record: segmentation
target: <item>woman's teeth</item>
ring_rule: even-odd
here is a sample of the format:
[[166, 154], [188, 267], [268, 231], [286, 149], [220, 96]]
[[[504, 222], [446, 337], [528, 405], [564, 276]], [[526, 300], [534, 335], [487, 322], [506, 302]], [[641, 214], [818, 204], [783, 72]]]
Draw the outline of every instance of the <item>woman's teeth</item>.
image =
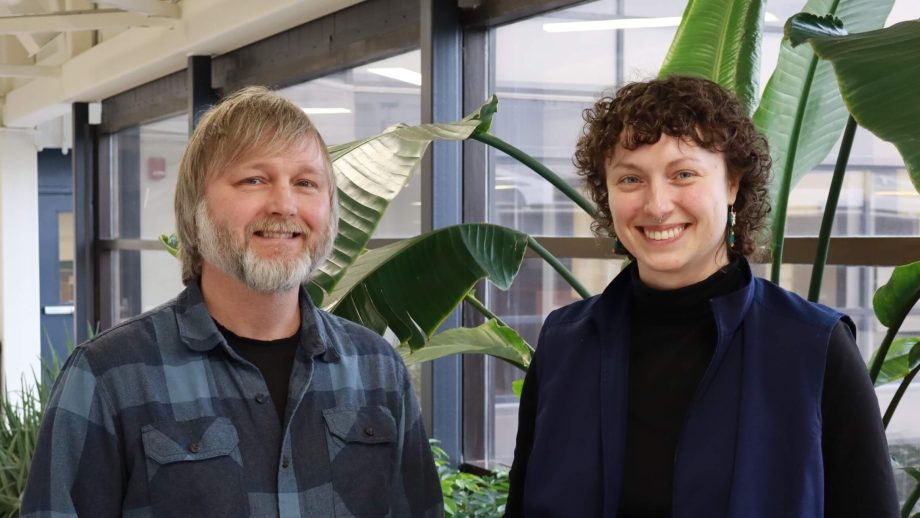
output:
[[683, 232], [684, 228], [683, 226], [679, 226], [661, 231], [644, 229], [645, 236], [650, 239], [656, 241], [666, 240], [674, 238], [678, 236]]

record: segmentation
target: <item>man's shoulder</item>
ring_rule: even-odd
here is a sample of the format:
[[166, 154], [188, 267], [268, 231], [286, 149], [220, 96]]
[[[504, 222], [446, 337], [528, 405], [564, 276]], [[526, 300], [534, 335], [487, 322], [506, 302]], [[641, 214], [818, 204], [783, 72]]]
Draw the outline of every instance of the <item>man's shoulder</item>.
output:
[[364, 326], [344, 318], [327, 312], [323, 310], [318, 310], [325, 322], [328, 331], [336, 335], [336, 342], [341, 347], [340, 354], [349, 355], [360, 355], [377, 354], [390, 357], [399, 356], [391, 344], [379, 334]]
[[106, 330], [101, 332], [78, 346], [84, 358], [98, 371], [104, 371], [110, 368], [132, 363], [160, 363], [159, 344], [166, 340], [177, 339], [177, 333], [175, 313], [176, 298], [153, 309], [119, 323]]

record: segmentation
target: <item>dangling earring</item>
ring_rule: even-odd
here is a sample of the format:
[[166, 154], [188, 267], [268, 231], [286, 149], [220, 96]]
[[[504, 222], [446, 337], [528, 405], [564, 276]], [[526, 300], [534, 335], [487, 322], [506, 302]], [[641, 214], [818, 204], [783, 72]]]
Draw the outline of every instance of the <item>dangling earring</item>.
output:
[[735, 236], [736, 214], [733, 209], [733, 205], [731, 203], [729, 206], [728, 221], [729, 231], [728, 242], [729, 248], [734, 248], [736, 240]]

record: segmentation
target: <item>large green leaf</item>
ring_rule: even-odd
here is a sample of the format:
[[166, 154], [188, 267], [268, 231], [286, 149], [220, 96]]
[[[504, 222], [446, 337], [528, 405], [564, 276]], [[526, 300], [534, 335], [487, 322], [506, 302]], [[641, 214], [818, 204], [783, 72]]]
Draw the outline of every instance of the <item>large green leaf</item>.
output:
[[388, 205], [405, 186], [431, 142], [435, 140], [465, 140], [478, 131], [487, 131], [497, 107], [497, 99], [493, 96], [486, 104], [460, 121], [446, 124], [424, 124], [417, 126], [396, 125], [373, 137], [356, 142], [329, 147], [339, 194], [339, 232], [336, 237], [332, 254], [311, 281], [311, 294], [315, 296], [320, 293], [317, 287], [329, 293], [347, 269], [364, 249]]
[[875, 381], [875, 385], [878, 386], [902, 379], [914, 368], [920, 365], [920, 337], [913, 337], [895, 340], [889, 349], [879, 375]]
[[682, 20], [658, 76], [663, 78], [672, 75], [689, 75], [703, 77], [714, 81], [736, 94], [748, 113], [752, 113], [758, 93], [761, 31], [763, 22], [764, 0], [690, 0], [684, 12]]
[[534, 351], [513, 328], [500, 324], [495, 319], [491, 319], [476, 328], [454, 328], [435, 335], [424, 347], [414, 350], [406, 345], [400, 346], [398, 350], [407, 364], [424, 362], [455, 354], [468, 353], [485, 354], [502, 359], [519, 368], [526, 371]]
[[[781, 253], [789, 193], [802, 177], [809, 172], [825, 158], [839, 139], [848, 117], [847, 111], [843, 105], [830, 63], [820, 60], [809, 46], [792, 47], [788, 37], [783, 39], [777, 64], [754, 115], [754, 122], [769, 142], [773, 165], [773, 175], [770, 192], [774, 207], [771, 213], [774, 257]], [[830, 14], [842, 20], [846, 29], [851, 33], [876, 29], [883, 25], [895, 0], [809, 0], [802, 11], [821, 15]]]
[[465, 224], [445, 228], [364, 253], [357, 259], [327, 298], [326, 309], [381, 333], [389, 327], [403, 343], [408, 343], [414, 350], [424, 346], [440, 325], [479, 280], [486, 278], [502, 290], [508, 288], [520, 267], [527, 244], [528, 236], [512, 229], [490, 224]]
[[896, 267], [893, 272], [888, 282], [877, 290], [873, 298], [873, 309], [880, 322], [887, 327], [899, 326], [903, 320], [920, 298], [920, 261]]
[[917, 125], [920, 118], [920, 20], [902, 22], [884, 29], [866, 32], [845, 36], [815, 29], [821, 21], [805, 15], [796, 15], [791, 35], [808, 41], [820, 57], [832, 63], [845, 104], [857, 122], [882, 139], [893, 143], [902, 155], [915, 188], [920, 192], [920, 132]]

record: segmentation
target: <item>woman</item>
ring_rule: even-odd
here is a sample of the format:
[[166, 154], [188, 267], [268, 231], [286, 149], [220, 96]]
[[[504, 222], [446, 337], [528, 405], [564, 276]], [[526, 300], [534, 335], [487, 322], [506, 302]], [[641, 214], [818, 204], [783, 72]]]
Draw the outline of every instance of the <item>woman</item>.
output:
[[855, 328], [849, 318], [829, 308], [812, 303], [752, 275], [746, 257], [757, 251], [769, 208], [767, 193], [770, 161], [766, 143], [733, 96], [713, 82], [686, 76], [629, 84], [585, 111], [586, 128], [577, 146], [575, 161], [599, 210], [595, 231], [608, 231], [632, 261], [600, 295], [554, 311], [547, 317], [524, 385], [507, 516], [638, 517], [741, 517], [898, 516], [897, 499], [876, 397], [854, 339]]

